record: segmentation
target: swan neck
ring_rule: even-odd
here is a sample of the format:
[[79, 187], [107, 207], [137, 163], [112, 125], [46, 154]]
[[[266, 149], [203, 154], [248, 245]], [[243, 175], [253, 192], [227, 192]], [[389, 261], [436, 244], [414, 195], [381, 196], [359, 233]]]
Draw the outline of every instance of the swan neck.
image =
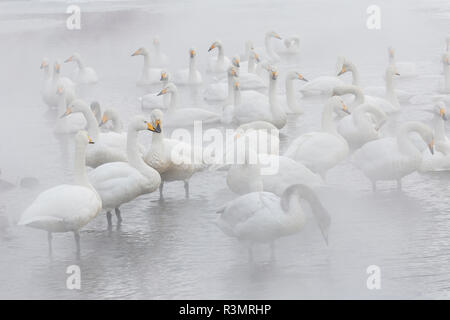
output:
[[190, 81], [194, 81], [195, 80], [196, 70], [196, 65], [195, 58], [190, 58], [189, 69], [189, 79]]
[[95, 190], [90, 183], [86, 172], [86, 151], [87, 145], [84, 143], [76, 142], [75, 147], [74, 171], [74, 179], [76, 184], [81, 186], [88, 187], [93, 190], [95, 191]]
[[89, 107], [83, 107], [83, 108], [82, 112], [86, 120], [87, 124], [87, 130], [89, 135], [92, 140], [96, 143], [98, 142], [99, 134], [99, 128], [98, 123]]
[[286, 90], [286, 94], [287, 104], [291, 110], [295, 109], [296, 105], [294, 89], [294, 80], [289, 78], [286, 78], [285, 82]]
[[174, 90], [170, 92], [171, 97], [170, 100], [170, 105], [169, 109], [171, 110], [175, 110], [177, 108], [178, 102], [178, 94], [177, 89], [174, 89]]
[[338, 135], [337, 128], [336, 130], [336, 125], [333, 118], [334, 106], [335, 105], [331, 102], [327, 102], [322, 112], [322, 121], [321, 119], [322, 130], [331, 134]]
[[358, 86], [360, 85], [360, 77], [359, 72], [356, 66], [352, 63], [349, 64], [349, 69], [351, 70], [352, 74], [352, 84]]
[[443, 119], [439, 116], [435, 115], [433, 119], [434, 125], [434, 131], [435, 139], [436, 141], [440, 141], [445, 140], [445, 124]]

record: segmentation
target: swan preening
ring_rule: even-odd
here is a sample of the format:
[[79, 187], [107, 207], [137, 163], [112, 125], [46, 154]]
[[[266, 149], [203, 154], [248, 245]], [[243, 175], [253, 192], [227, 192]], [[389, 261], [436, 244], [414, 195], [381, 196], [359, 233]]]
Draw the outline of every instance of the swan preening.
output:
[[[168, 109], [170, 101], [170, 96], [168, 95], [161, 96], [157, 95], [158, 91], [154, 93], [150, 93], [138, 98], [141, 104], [141, 107], [143, 110], [148, 109]], [[171, 76], [166, 70], [161, 70], [161, 74], [160, 79], [162, 85], [161, 89], [164, 89], [171, 80]]]
[[98, 77], [95, 71], [92, 67], [89, 67], [84, 64], [84, 61], [79, 53], [74, 53], [74, 54], [65, 60], [65, 63], [71, 62], [75, 62], [77, 64], [77, 68], [75, 71], [73, 79], [78, 84], [94, 84], [98, 82]]
[[328, 231], [331, 219], [327, 211], [323, 206], [314, 191], [304, 185], [296, 184], [286, 189], [280, 197], [270, 192], [254, 192], [243, 195], [227, 203], [217, 211], [221, 217], [217, 220], [217, 224], [224, 233], [243, 242], [248, 246], [249, 252], [249, 259], [253, 260], [252, 246], [256, 244], [263, 243], [270, 243], [272, 259], [275, 254], [274, 241], [284, 236], [289, 236], [302, 230], [306, 222], [306, 216], [301, 200], [307, 201], [310, 206], [318, 224], [325, 242], [328, 244]]
[[60, 185], [42, 192], [24, 212], [18, 224], [48, 231], [48, 237], [50, 254], [52, 250], [52, 233], [73, 232], [75, 237], [77, 252], [80, 253], [80, 239], [79, 230], [95, 217], [100, 211], [102, 207], [102, 202], [96, 190], [90, 183], [87, 176], [85, 166], [85, 156], [87, 145], [93, 142], [84, 131], [80, 131], [76, 136], [75, 143], [74, 179], [74, 185]]

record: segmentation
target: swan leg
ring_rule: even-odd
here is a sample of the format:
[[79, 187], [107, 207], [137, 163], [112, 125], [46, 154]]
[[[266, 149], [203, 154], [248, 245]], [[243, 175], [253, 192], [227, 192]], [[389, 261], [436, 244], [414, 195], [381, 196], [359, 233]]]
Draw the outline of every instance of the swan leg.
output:
[[121, 212], [119, 209], [120, 208], [115, 208], [115, 213], [117, 218], [118, 224], [121, 224], [122, 221]]
[[49, 251], [49, 255], [52, 256], [52, 233], [50, 232], [48, 232], [48, 241]]
[[186, 198], [189, 198], [189, 181], [184, 181], [185, 194]]
[[112, 227], [112, 215], [110, 211], [109, 211], [106, 213], [108, 225], [108, 229], [111, 229]]
[[159, 187], [160, 195], [160, 201], [163, 201], [164, 200], [163, 191], [164, 182], [162, 180]]
[[78, 231], [74, 231], [74, 236], [76, 244], [76, 251], [78, 258], [80, 255], [80, 235]]

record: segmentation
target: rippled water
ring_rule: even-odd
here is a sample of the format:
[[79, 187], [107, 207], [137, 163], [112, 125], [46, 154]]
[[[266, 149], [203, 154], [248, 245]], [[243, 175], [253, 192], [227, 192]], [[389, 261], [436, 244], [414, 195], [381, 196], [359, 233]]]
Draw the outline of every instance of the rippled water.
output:
[[[295, 67], [308, 78], [333, 72], [337, 55], [345, 54], [359, 67], [363, 83], [369, 85], [382, 85], [387, 45], [396, 46], [398, 60], [416, 61], [421, 75], [416, 79], [398, 81], [398, 87], [421, 94], [437, 91], [440, 79], [440, 57], [449, 28], [450, 6], [444, 2], [378, 1], [382, 11], [382, 30], [370, 31], [365, 28], [367, 1], [331, 1], [297, 2], [224, 1], [220, 3], [205, 1], [157, 1], [150, 5], [143, 1], [102, 1], [82, 5], [82, 31], [65, 31], [65, 3], [0, 2], [0, 138], [0, 165], [3, 179], [15, 182], [28, 175], [40, 180], [39, 190], [15, 189], [0, 195], [0, 298], [354, 298], [447, 298], [450, 285], [448, 265], [450, 259], [448, 174], [411, 175], [404, 179], [402, 192], [397, 191], [394, 183], [379, 183], [380, 192], [373, 194], [368, 180], [347, 161], [328, 172], [329, 185], [320, 195], [332, 218], [329, 247], [325, 245], [313, 220], [309, 221], [302, 233], [276, 242], [277, 260], [270, 263], [268, 248], [261, 246], [255, 251], [256, 263], [248, 264], [246, 248], [233, 239], [229, 239], [214, 225], [216, 208], [235, 197], [226, 186], [224, 172], [203, 172], [191, 178], [191, 199], [185, 199], [182, 183], [170, 183], [165, 186], [166, 202], [161, 204], [157, 193], [140, 197], [122, 207], [124, 222], [120, 230], [108, 231], [105, 216], [101, 214], [81, 231], [82, 255], [76, 259], [72, 234], [55, 234], [54, 239], [54, 256], [48, 259], [46, 234], [42, 231], [14, 226], [22, 212], [41, 190], [72, 180], [72, 142], [55, 138], [52, 129], [55, 115], [47, 112], [39, 93], [41, 78], [39, 67], [42, 57], [66, 59], [74, 50], [81, 52], [100, 75], [101, 83], [86, 98], [99, 100], [103, 107], [113, 106], [119, 110], [126, 124], [129, 117], [141, 111], [136, 98], [143, 93], [135, 85], [142, 63], [141, 59], [129, 57], [139, 46], [149, 46], [154, 35], [159, 34], [164, 51], [170, 53], [174, 70], [187, 64], [187, 48], [197, 46], [200, 66], [204, 69], [208, 56], [207, 49], [213, 40], [222, 39], [227, 55], [242, 52], [245, 39], [252, 39], [256, 45], [262, 45], [264, 32], [272, 28], [283, 35], [300, 34], [302, 52], [299, 60], [288, 65], [280, 65], [281, 72]], [[319, 128], [322, 100], [308, 99], [303, 101], [306, 112], [304, 116], [290, 118], [288, 126], [283, 129], [282, 148], [300, 133]], [[82, 291], [66, 289], [66, 268], [73, 264], [80, 265], [82, 274]], [[382, 290], [368, 290], [366, 269], [370, 264], [381, 267]], [[429, 120], [423, 105], [404, 105], [403, 119]], [[204, 105], [184, 88], [180, 101], [185, 105]], [[151, 134], [143, 134], [142, 140], [150, 144]], [[70, 74], [71, 65], [63, 65], [63, 73]], [[203, 106], [218, 111], [218, 106]]]

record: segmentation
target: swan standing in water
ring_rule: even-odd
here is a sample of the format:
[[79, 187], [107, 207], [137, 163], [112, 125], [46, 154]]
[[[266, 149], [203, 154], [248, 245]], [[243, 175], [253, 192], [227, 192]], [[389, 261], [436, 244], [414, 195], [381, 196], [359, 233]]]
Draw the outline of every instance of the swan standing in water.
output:
[[137, 85], [140, 86], [145, 86], [151, 84], [157, 83], [160, 81], [161, 69], [157, 68], [152, 68], [150, 64], [150, 59], [149, 54], [146, 48], [142, 47], [141, 47], [132, 54], [131, 56], [138, 56], [140, 55], [144, 57], [144, 63], [140, 80], [138, 80]]
[[395, 58], [395, 51], [393, 47], [389, 47], [388, 50], [389, 60], [389, 64], [395, 67], [396, 70], [400, 73], [400, 77], [404, 78], [417, 76], [416, 66], [415, 63], [409, 62], [397, 62]]
[[67, 107], [66, 111], [61, 117], [65, 117], [73, 113], [82, 113], [86, 120], [87, 124], [87, 130], [89, 134], [96, 143], [92, 148], [88, 148], [86, 155], [86, 164], [90, 167], [94, 168], [108, 162], [115, 162], [119, 161], [123, 162], [127, 162], [126, 149], [126, 135], [114, 132], [100, 132], [98, 123], [86, 102], [82, 100], [75, 100]]
[[160, 193], [160, 200], [164, 200], [163, 193], [164, 182], [177, 181], [183, 181], [184, 185], [186, 198], [189, 198], [189, 180], [194, 173], [203, 169], [206, 166], [202, 163], [202, 159], [191, 159], [197, 154], [202, 155], [201, 151], [198, 153], [193, 151], [191, 146], [179, 140], [169, 139], [164, 137], [163, 128], [163, 114], [161, 110], [156, 109], [151, 112], [151, 125], [153, 129], [152, 145], [144, 157], [144, 161], [150, 166], [159, 172], [161, 176]]
[[65, 63], [72, 62], [76, 62], [78, 67], [75, 71], [73, 79], [78, 84], [94, 84], [98, 82], [98, 78], [97, 74], [93, 68], [85, 66], [80, 54], [79, 53], [75, 53], [67, 59], [66, 58]]
[[190, 47], [189, 52], [189, 68], [177, 71], [175, 75], [175, 82], [178, 86], [179, 84], [186, 85], [197, 85], [202, 84], [203, 80], [202, 81], [202, 76], [199, 70], [197, 69], [196, 64], [196, 56], [197, 54], [195, 49]]
[[198, 108], [178, 108], [178, 92], [177, 88], [173, 83], [169, 83], [165, 88], [157, 94], [160, 95], [170, 94], [170, 102], [169, 107], [167, 113], [167, 126], [172, 127], [182, 127], [193, 126], [195, 121], [202, 121], [203, 124], [220, 123], [222, 117], [221, 115], [204, 109]]
[[435, 141], [435, 154], [431, 155], [426, 151], [424, 151], [422, 163], [419, 171], [425, 172], [432, 171], [446, 171], [450, 170], [450, 142], [445, 133], [445, 122], [448, 120], [445, 106], [443, 102], [439, 101], [434, 107], [431, 111], [433, 115], [432, 123], [433, 125]]
[[[360, 105], [349, 115], [340, 120], [337, 128], [340, 135], [344, 137], [352, 149], [357, 149], [367, 142], [381, 138], [379, 130], [381, 125], [387, 120], [387, 116], [379, 107], [366, 103]], [[374, 119], [376, 119], [376, 123], [374, 123]]]
[[217, 58], [214, 58], [210, 59], [208, 66], [208, 70], [209, 72], [218, 73], [226, 72], [226, 71], [231, 64], [230, 59], [225, 56], [224, 51], [223, 45], [220, 41], [216, 41], [209, 47], [208, 52], [209, 52], [216, 48], [217, 48], [218, 52]]
[[166, 67], [169, 65], [169, 60], [168, 56], [161, 51], [161, 49], [160, 40], [158, 36], [155, 36], [153, 39], [154, 54], [152, 56], [153, 60], [152, 61], [152, 66], [159, 68]]
[[422, 155], [420, 151], [412, 141], [409, 135], [414, 132], [418, 134], [428, 146], [431, 153], [434, 154], [434, 139], [432, 130], [423, 123], [411, 121], [403, 124], [399, 129], [396, 137], [385, 138], [369, 142], [364, 145], [354, 153], [353, 161], [358, 168], [361, 169], [365, 176], [371, 180], [373, 190], [376, 191], [376, 181], [396, 180], [398, 188], [401, 190], [401, 179], [406, 176], [418, 170], [422, 161]]
[[270, 76], [269, 85], [269, 94], [268, 98], [258, 92], [250, 91], [244, 91], [237, 96], [237, 101], [235, 101], [234, 118], [239, 124], [260, 120], [266, 121], [271, 123], [279, 129], [283, 128], [287, 121], [287, 116], [283, 109], [278, 102], [278, 96], [276, 91], [276, 87], [278, 76], [278, 71], [276, 67], [270, 67], [269, 78]]
[[79, 230], [88, 223], [101, 211], [102, 203], [100, 198], [97, 192], [89, 182], [86, 172], [85, 163], [85, 154], [88, 143], [93, 143], [89, 138], [85, 131], [80, 131], [75, 137], [74, 185], [60, 185], [42, 192], [24, 212], [18, 224], [47, 231], [50, 255], [52, 252], [52, 233], [61, 232], [73, 232], [75, 237], [77, 252], [78, 256], [80, 252], [80, 239]]
[[[159, 96], [155, 93], [150, 93], [138, 98], [141, 103], [141, 108], [144, 110], [149, 109], [147, 110], [158, 109], [166, 109], [169, 107], [170, 99], [170, 95]], [[169, 73], [163, 70], [162, 69], [160, 80], [162, 85], [161, 90], [165, 88], [171, 79], [171, 77]]]
[[321, 175], [325, 181], [327, 171], [335, 166], [343, 160], [347, 158], [349, 147], [347, 142], [338, 132], [333, 118], [333, 114], [342, 112], [349, 113], [342, 99], [335, 96], [328, 99], [324, 107], [322, 114], [322, 131], [306, 133], [297, 138], [293, 141], [285, 152], [284, 156], [291, 158], [303, 164], [311, 170]]
[[325, 241], [328, 245], [328, 232], [331, 219], [327, 211], [322, 205], [314, 191], [303, 185], [297, 184], [291, 186], [284, 191], [281, 197], [269, 192], [254, 192], [243, 195], [227, 203], [217, 211], [221, 214], [217, 222], [218, 227], [228, 236], [236, 238], [244, 243], [248, 246], [249, 260], [253, 260], [252, 248], [254, 244], [269, 243], [271, 247], [271, 258], [275, 259], [275, 253], [274, 242], [279, 238], [297, 233], [302, 230], [306, 222], [306, 215], [302, 205], [301, 200], [305, 200], [309, 203]]
[[[320, 76], [313, 79], [309, 81], [299, 89], [302, 94], [306, 96], [316, 95], [329, 96], [335, 86], [345, 85], [344, 81], [337, 77], [337, 73], [342, 71], [342, 67], [344, 62], [344, 58], [339, 56], [336, 64], [337, 69], [334, 76]], [[355, 78], [352, 79], [355, 81]]]
[[286, 113], [290, 113], [301, 114], [303, 113], [303, 109], [300, 105], [294, 89], [294, 80], [301, 80], [307, 82], [309, 81], [299, 73], [295, 71], [290, 71], [286, 74], [285, 83], [285, 91], [286, 89], [285, 95], [281, 98], [285, 100], [282, 104]]
[[141, 116], [135, 116], [128, 127], [127, 142], [127, 153], [128, 163], [124, 162], [113, 162], [104, 164], [91, 171], [88, 175], [90, 181], [101, 197], [103, 208], [106, 212], [108, 224], [108, 228], [112, 228], [112, 218], [111, 211], [115, 210], [119, 226], [122, 220], [119, 207], [123, 204], [133, 200], [141, 195], [151, 193], [157, 189], [161, 182], [160, 174], [154, 169], [144, 162], [140, 153], [137, 141], [139, 131], [148, 130], [155, 132], [159, 131], [149, 123]]

